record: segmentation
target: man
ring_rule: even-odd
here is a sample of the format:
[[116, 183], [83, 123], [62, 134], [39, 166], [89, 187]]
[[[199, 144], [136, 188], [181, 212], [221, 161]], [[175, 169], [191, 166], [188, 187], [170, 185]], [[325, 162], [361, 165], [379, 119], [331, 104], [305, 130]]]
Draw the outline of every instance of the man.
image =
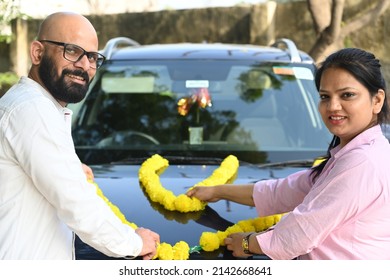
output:
[[36, 40], [31, 43], [30, 54], [32, 64], [28, 77], [24, 77], [0, 99], [0, 259], [74, 259], [74, 232], [85, 242], [108, 256], [119, 257], [130, 257], [143, 256], [143, 259], [151, 259], [156, 253], [156, 245], [160, 242], [159, 235], [147, 229], [141, 228], [134, 230], [120, 221], [100, 197], [96, 195], [96, 190], [86, 179], [86, 175], [93, 176], [87, 166], [83, 166], [76, 155], [70, 131], [70, 123], [71, 111], [65, 107], [69, 103], [79, 102], [84, 98], [90, 82], [104, 59], [98, 52], [98, 41], [95, 29], [86, 18], [78, 14], [61, 12], [50, 15], [42, 22]]

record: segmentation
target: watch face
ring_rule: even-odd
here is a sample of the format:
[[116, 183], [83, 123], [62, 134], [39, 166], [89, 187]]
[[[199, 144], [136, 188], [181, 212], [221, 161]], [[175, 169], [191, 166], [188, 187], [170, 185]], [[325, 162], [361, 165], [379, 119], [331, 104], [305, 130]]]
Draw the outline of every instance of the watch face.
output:
[[247, 254], [251, 253], [249, 251], [249, 235], [247, 236], [244, 238], [243, 237], [242, 244], [243, 251], [246, 255]]

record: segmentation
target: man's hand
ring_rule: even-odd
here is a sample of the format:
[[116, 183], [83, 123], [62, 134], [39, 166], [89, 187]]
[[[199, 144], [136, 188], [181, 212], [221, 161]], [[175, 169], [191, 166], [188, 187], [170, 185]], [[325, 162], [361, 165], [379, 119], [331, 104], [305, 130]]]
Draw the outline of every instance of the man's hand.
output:
[[160, 243], [160, 236], [156, 233], [148, 229], [142, 228], [138, 228], [134, 231], [142, 238], [143, 243], [143, 247], [140, 254], [139, 255], [143, 257], [144, 260], [149, 260], [153, 258], [156, 254], [157, 252], [157, 248]]
[[93, 183], [94, 179], [94, 175], [92, 169], [88, 166], [86, 164], [82, 163], [82, 168], [86, 176], [88, 181], [92, 181]]

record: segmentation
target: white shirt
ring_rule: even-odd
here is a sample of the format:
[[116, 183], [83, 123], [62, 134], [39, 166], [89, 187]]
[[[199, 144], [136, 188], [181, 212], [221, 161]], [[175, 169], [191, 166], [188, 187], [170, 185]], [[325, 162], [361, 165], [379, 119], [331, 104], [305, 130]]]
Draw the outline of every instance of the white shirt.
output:
[[137, 256], [142, 248], [142, 240], [131, 227], [122, 223], [99, 196], [97, 196], [95, 187], [86, 181], [86, 177], [82, 170], [80, 160], [76, 154], [69, 127], [65, 120], [65, 114], [71, 114], [70, 110], [61, 106], [47, 91], [34, 81], [26, 77], [22, 77], [19, 82], [0, 99], [0, 259], [75, 259], [73, 231], [86, 243], [105, 254], [114, 257]]

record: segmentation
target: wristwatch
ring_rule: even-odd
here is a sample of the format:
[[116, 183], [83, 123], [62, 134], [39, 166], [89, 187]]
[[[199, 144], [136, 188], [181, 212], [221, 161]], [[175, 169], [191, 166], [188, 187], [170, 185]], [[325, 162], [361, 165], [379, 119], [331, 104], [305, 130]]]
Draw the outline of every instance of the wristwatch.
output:
[[250, 236], [254, 233], [251, 233], [249, 234], [245, 237], [242, 239], [242, 248], [244, 253], [247, 254], [252, 254], [249, 249], [249, 240]]

